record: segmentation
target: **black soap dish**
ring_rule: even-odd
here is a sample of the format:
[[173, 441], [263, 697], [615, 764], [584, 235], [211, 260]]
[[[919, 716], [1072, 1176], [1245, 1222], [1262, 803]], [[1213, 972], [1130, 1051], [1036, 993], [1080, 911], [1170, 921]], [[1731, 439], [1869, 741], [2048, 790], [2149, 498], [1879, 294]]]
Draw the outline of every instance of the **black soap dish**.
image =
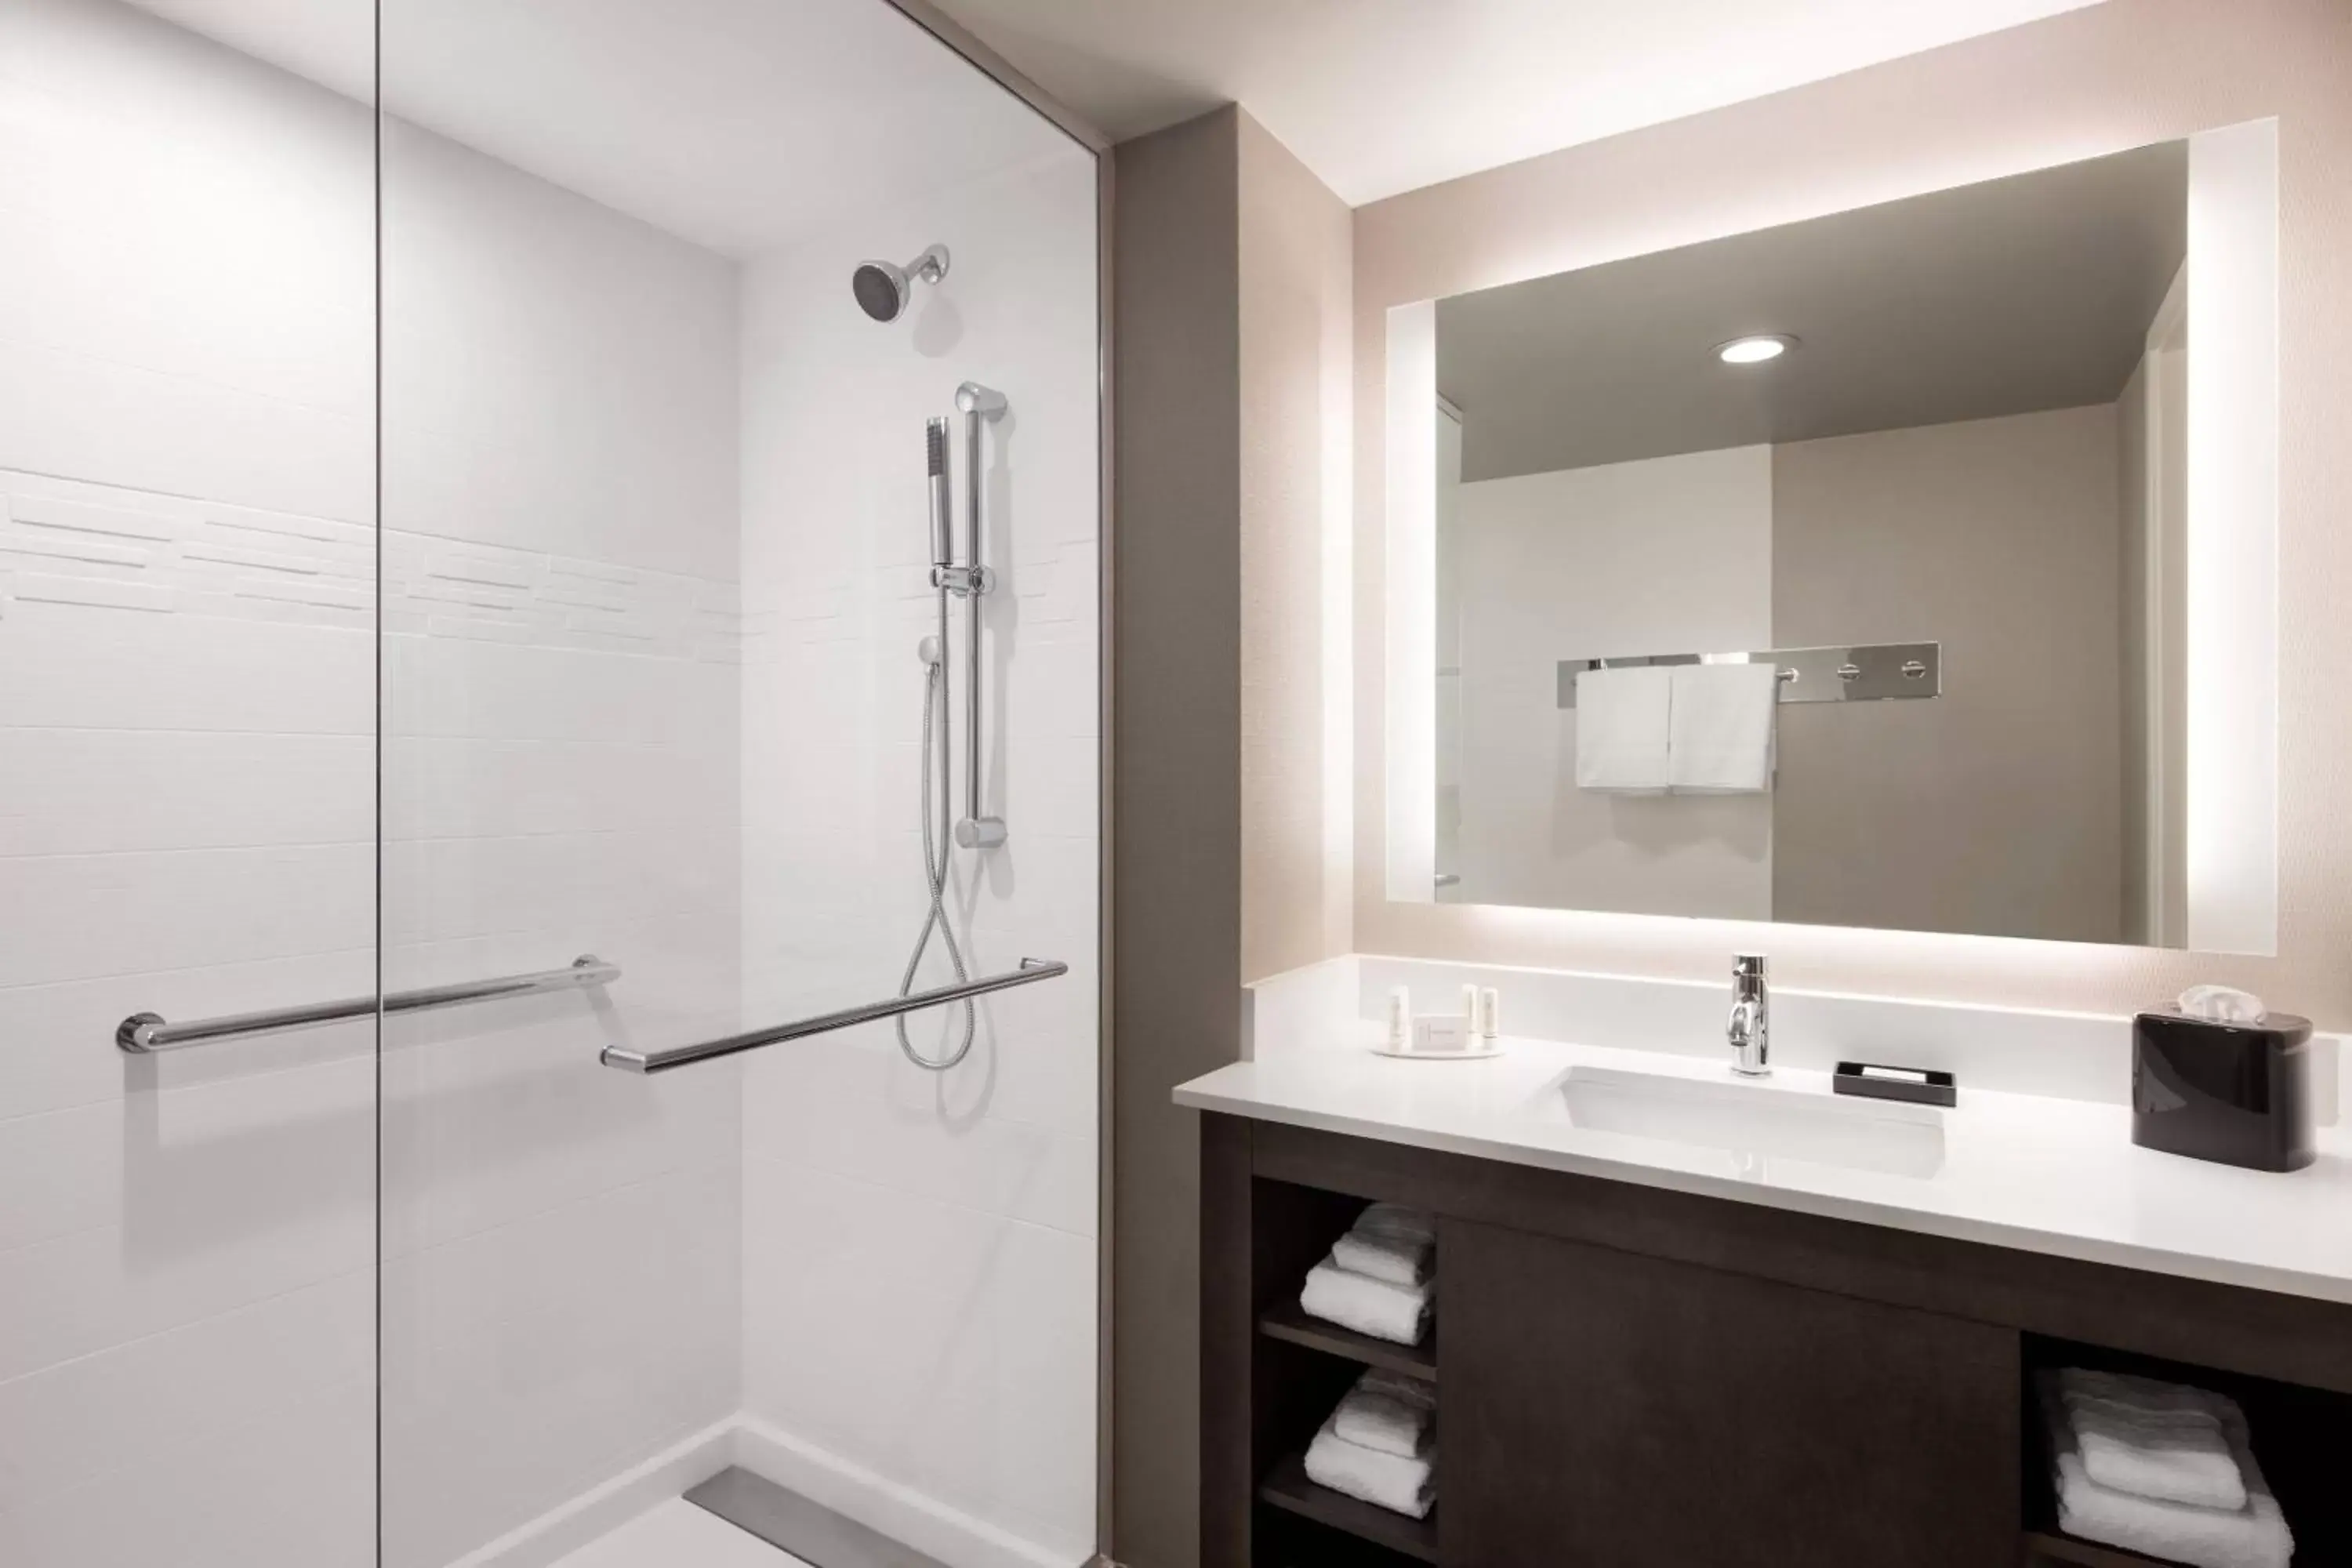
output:
[[1843, 1061], [1836, 1065], [1832, 1089], [1839, 1094], [1948, 1107], [1957, 1104], [1956, 1078], [1949, 1072]]

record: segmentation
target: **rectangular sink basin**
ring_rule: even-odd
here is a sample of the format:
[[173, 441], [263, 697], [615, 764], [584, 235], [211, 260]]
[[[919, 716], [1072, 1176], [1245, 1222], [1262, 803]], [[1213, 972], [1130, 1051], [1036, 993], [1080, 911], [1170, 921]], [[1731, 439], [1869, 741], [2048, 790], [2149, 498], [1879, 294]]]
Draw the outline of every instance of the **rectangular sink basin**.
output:
[[1944, 1162], [1943, 1111], [1937, 1108], [1833, 1095], [1822, 1090], [1780, 1086], [1771, 1079], [1738, 1080], [1727, 1074], [1719, 1080], [1580, 1066], [1571, 1068], [1545, 1091], [1542, 1108], [1579, 1128], [1719, 1151], [1731, 1156], [1734, 1173], [1763, 1179], [1769, 1162], [1790, 1161], [1920, 1177], [1936, 1174]]

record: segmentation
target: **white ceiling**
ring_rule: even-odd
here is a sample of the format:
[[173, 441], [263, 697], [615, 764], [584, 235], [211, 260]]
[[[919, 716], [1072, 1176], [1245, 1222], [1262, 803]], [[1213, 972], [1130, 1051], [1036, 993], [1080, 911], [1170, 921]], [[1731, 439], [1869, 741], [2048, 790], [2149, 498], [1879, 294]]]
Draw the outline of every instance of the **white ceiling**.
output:
[[[1080, 155], [1075, 144], [1036, 113], [881, 0], [382, 0], [382, 68], [383, 104], [393, 113], [712, 249], [739, 258], [787, 244], [823, 218], [896, 204], [1057, 155]], [[136, 0], [146, 10], [364, 101], [373, 98], [373, 0]]]
[[1239, 102], [1352, 205], [1601, 137], [1709, 110], [2095, 3], [2091, 0], [938, 0], [944, 9], [1065, 104], [1117, 141], [1164, 127], [1230, 100]]
[[[1447, 299], [1437, 303], [1437, 386], [1463, 411], [1463, 478], [1482, 479], [1729, 447], [1933, 425], [2114, 401], [2138, 365], [2150, 328], [2187, 248], [2187, 142], [2171, 142]], [[1728, 367], [1709, 351], [1728, 339], [1767, 331], [1797, 337], [1796, 349], [1769, 363]]]

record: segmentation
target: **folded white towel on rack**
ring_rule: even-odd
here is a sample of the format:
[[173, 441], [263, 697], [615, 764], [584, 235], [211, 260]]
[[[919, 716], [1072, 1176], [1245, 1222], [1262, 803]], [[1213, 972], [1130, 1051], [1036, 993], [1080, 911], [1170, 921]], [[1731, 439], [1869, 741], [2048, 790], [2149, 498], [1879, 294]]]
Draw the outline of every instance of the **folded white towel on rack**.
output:
[[1349, 1271], [1328, 1258], [1309, 1271], [1300, 1299], [1301, 1309], [1308, 1314], [1373, 1337], [1405, 1344], [1417, 1344], [1423, 1337], [1431, 1309], [1434, 1285], [1405, 1286]]
[[1769, 662], [1682, 665], [1671, 668], [1669, 784], [1676, 793], [1759, 793], [1771, 789], [1780, 683], [1777, 665]]
[[1576, 678], [1576, 783], [1580, 789], [1642, 794], [1664, 793], [1669, 783], [1671, 670], [1665, 667], [1641, 667], [1580, 671]]
[[1418, 1286], [1429, 1278], [1433, 1259], [1434, 1226], [1427, 1215], [1394, 1204], [1374, 1204], [1360, 1215], [1350, 1230], [1333, 1246], [1332, 1261], [1349, 1271], [1406, 1286]]
[[2205, 1508], [2233, 1510], [2245, 1507], [2247, 1491], [2226, 1435], [2231, 1423], [2243, 1424], [2238, 1406], [2225, 1396], [2188, 1386], [2120, 1374], [2068, 1368], [2058, 1374], [2059, 1390], [2088, 1478], [2099, 1486], [2141, 1497]]
[[1366, 1372], [1335, 1409], [1329, 1425], [1338, 1437], [1360, 1447], [1408, 1458], [1423, 1458], [1434, 1443], [1436, 1402], [1433, 1384], [1376, 1367]]
[[1304, 1462], [1307, 1476], [1318, 1484], [1366, 1502], [1418, 1519], [1426, 1518], [1433, 1504], [1433, 1463], [1430, 1458], [1408, 1458], [1367, 1447], [1341, 1438], [1328, 1421], [1309, 1446]]
[[2294, 1551], [2294, 1537], [2255, 1461], [2242, 1418], [2227, 1427], [2226, 1436], [2248, 1494], [2245, 1507], [2233, 1510], [2196, 1507], [2143, 1497], [2101, 1486], [2088, 1477], [2056, 1378], [2045, 1374], [2041, 1383], [2043, 1415], [2053, 1449], [2059, 1527], [2068, 1534], [2200, 1568], [2288, 1568]]

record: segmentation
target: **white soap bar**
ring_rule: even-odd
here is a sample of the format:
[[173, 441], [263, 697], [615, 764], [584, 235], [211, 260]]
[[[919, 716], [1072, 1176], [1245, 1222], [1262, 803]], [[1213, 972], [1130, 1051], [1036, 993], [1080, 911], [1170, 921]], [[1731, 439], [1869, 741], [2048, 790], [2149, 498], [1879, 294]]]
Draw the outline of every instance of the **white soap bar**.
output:
[[1861, 1076], [1867, 1078], [1889, 1079], [1924, 1084], [1929, 1081], [1929, 1075], [1925, 1071], [1866, 1065], [1861, 1068]]
[[1460, 1053], [1470, 1048], [1470, 1020], [1461, 1016], [1437, 1016], [1414, 1018], [1412, 1049], [1417, 1053], [1441, 1054]]

